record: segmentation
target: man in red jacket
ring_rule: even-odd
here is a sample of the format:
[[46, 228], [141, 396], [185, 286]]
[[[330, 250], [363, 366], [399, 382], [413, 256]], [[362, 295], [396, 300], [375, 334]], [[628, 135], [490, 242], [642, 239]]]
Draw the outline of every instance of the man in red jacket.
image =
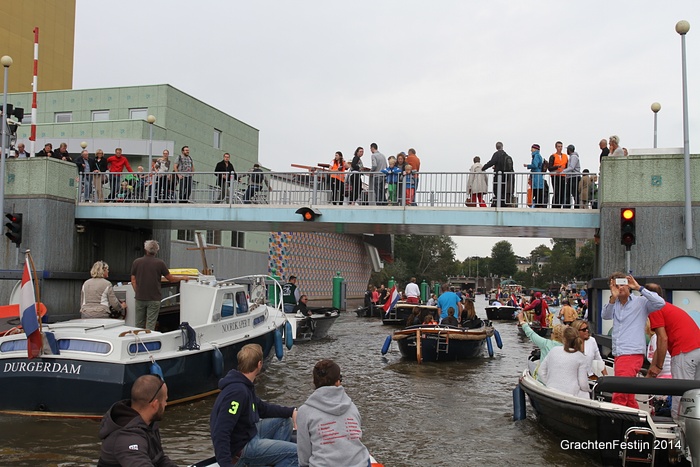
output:
[[126, 157], [122, 156], [122, 148], [116, 148], [114, 155], [107, 158], [110, 184], [110, 192], [108, 197], [108, 201], [113, 201], [116, 197], [116, 195], [120, 188], [121, 177], [124, 167], [126, 167], [127, 171], [134, 173]]

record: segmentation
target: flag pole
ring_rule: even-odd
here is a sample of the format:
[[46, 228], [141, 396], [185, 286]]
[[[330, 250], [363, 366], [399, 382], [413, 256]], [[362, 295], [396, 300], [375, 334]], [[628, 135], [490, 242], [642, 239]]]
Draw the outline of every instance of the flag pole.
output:
[[39, 327], [40, 332], [42, 332], [42, 321], [39, 317], [40, 313], [39, 308], [40, 298], [40, 294], [38, 278], [32, 256], [31, 257], [31, 252], [28, 248], [25, 252], [26, 260], [28, 259], [30, 263], [31, 268], [34, 275], [34, 280], [35, 288], [34, 286], [35, 298], [35, 305]]

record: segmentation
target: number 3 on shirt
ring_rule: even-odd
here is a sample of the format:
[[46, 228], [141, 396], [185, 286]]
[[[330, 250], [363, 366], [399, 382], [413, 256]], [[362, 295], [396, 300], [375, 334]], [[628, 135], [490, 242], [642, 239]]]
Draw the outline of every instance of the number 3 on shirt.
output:
[[231, 406], [228, 411], [230, 414], [234, 415], [236, 414], [239, 407], [239, 403], [235, 401], [231, 401]]

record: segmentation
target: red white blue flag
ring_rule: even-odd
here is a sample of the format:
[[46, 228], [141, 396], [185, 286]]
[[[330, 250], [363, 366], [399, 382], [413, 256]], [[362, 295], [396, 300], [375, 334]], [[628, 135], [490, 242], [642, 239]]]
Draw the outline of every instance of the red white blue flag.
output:
[[39, 328], [35, 295], [31, 272], [30, 262], [26, 260], [22, 278], [20, 296], [20, 313], [21, 323], [28, 340], [27, 342], [28, 358], [31, 359], [39, 355], [42, 347], [42, 343], [41, 332]]
[[389, 292], [388, 297], [383, 307], [386, 315], [394, 308], [394, 307], [399, 300], [400, 299], [400, 295], [396, 288], [395, 284]]

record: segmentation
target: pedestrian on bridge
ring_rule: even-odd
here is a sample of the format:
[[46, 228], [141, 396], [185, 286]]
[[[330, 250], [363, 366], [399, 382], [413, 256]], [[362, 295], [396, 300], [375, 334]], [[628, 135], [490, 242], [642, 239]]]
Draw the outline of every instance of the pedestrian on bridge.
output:
[[174, 172], [177, 172], [177, 177], [179, 180], [179, 203], [188, 203], [192, 189], [192, 175], [194, 171], [194, 165], [193, 160], [190, 155], [190, 151], [188, 146], [183, 146], [174, 166]]

